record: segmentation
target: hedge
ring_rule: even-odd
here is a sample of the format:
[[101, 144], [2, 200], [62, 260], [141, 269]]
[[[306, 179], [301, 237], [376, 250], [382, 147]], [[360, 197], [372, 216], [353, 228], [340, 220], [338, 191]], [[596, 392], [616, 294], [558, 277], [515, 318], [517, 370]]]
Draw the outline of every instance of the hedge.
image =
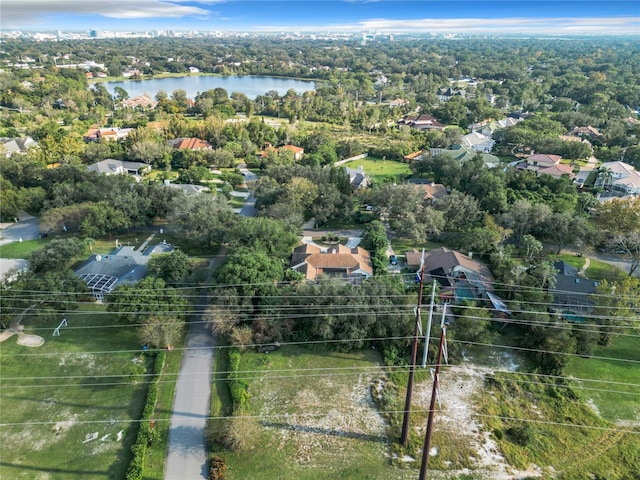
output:
[[248, 387], [246, 382], [237, 379], [237, 373], [239, 369], [240, 361], [240, 352], [234, 349], [230, 349], [229, 354], [229, 372], [227, 378], [229, 382], [229, 388], [233, 403], [234, 412], [245, 409], [249, 398]]
[[145, 404], [139, 424], [139, 428], [135, 443], [130, 447], [133, 455], [126, 473], [126, 480], [142, 480], [145, 456], [147, 447], [155, 441], [156, 437], [152, 431], [150, 424], [150, 420], [153, 416], [157, 400], [158, 392], [158, 384], [165, 361], [166, 357], [166, 353], [161, 351], [155, 354], [153, 370], [154, 375], [149, 386]]

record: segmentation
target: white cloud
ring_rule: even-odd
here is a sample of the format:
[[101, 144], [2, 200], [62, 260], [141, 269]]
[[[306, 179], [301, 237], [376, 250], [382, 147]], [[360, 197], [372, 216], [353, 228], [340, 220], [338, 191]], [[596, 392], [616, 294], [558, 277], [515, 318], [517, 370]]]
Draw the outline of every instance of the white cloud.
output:
[[[2, 23], [7, 26], [20, 25], [27, 25], [35, 23], [43, 16], [48, 14], [91, 15], [99, 15], [112, 18], [127, 19], [148, 18], [152, 17], [177, 18], [193, 15], [208, 15], [210, 11], [196, 6], [180, 5], [181, 0], [113, 0], [105, 2], [86, 0], [2, 0]], [[213, 3], [211, 0], [198, 3]]]
[[[484, 34], [489, 33], [562, 34], [637, 34], [640, 29], [640, 17], [575, 18], [517, 18], [472, 18], [454, 19], [430, 18], [416, 19], [370, 19], [351, 24], [339, 24], [319, 26], [309, 26], [300, 30], [323, 30], [353, 32], [366, 31], [389, 32], [415, 32]], [[287, 26], [266, 26], [255, 28], [259, 30], [281, 31]]]

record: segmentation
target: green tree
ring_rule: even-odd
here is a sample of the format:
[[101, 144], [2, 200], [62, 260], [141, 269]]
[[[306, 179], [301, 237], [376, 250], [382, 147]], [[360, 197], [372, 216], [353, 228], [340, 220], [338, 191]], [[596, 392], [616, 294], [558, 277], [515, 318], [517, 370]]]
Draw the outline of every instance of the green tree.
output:
[[148, 271], [156, 277], [162, 278], [169, 285], [174, 286], [184, 281], [191, 273], [193, 269], [190, 259], [185, 253], [178, 249], [176, 249], [171, 252], [166, 254], [154, 255], [150, 258], [147, 264]]
[[72, 261], [83, 254], [85, 249], [84, 243], [80, 240], [76, 238], [62, 238], [60, 239], [54, 239], [41, 248], [34, 250], [31, 254], [29, 261], [29, 269], [36, 273], [45, 272], [61, 272], [66, 271]]
[[138, 336], [143, 344], [148, 344], [155, 348], [171, 350], [173, 345], [178, 341], [183, 334], [185, 329], [185, 323], [184, 319], [174, 316], [158, 316], [150, 315], [142, 321], [139, 327]]
[[168, 217], [170, 222], [189, 244], [210, 248], [221, 243], [227, 238], [228, 232], [237, 221], [237, 217], [228, 205], [224, 196], [199, 195], [176, 199], [172, 205]]
[[108, 311], [116, 313], [123, 319], [133, 323], [143, 324], [152, 316], [163, 318], [168, 317], [173, 317], [184, 320], [188, 304], [176, 289], [167, 286], [164, 280], [150, 276], [145, 278], [136, 285], [123, 285], [107, 296]]
[[599, 204], [596, 210], [597, 215], [596, 220], [601, 229], [605, 231], [608, 235], [607, 243], [610, 249], [623, 250], [631, 259], [631, 265], [629, 275], [633, 274], [640, 264], [640, 197], [631, 197], [623, 199], [614, 199], [610, 201]]
[[216, 278], [219, 283], [236, 288], [242, 295], [250, 297], [272, 293], [275, 289], [276, 283], [282, 280], [284, 273], [283, 261], [269, 256], [263, 251], [246, 248], [239, 248], [232, 254], [228, 256], [225, 262], [216, 273]]
[[593, 313], [598, 320], [600, 333], [599, 343], [602, 345], [610, 345], [614, 335], [623, 332], [625, 328], [638, 318], [638, 312], [640, 312], [640, 278], [630, 276], [619, 282], [612, 282], [605, 280], [599, 283], [597, 290], [597, 294], [592, 297], [595, 307]]

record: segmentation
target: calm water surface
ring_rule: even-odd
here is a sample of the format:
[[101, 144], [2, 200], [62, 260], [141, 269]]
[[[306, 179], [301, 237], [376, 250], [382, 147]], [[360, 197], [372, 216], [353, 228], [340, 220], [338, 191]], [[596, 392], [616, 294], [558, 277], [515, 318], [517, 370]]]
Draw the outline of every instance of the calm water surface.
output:
[[197, 94], [220, 87], [225, 89], [229, 95], [234, 92], [244, 93], [248, 98], [252, 99], [273, 90], [277, 91], [279, 95], [284, 95], [288, 90], [292, 89], [299, 93], [315, 89], [315, 82], [283, 78], [255, 76], [185, 76], [187, 77], [164, 78], [141, 80], [130, 80], [102, 83], [110, 93], [114, 94], [115, 87], [121, 87], [126, 90], [130, 97], [147, 94], [152, 98], [161, 90], [165, 91], [169, 96], [176, 90], [181, 89], [186, 90], [188, 98], [194, 98]]

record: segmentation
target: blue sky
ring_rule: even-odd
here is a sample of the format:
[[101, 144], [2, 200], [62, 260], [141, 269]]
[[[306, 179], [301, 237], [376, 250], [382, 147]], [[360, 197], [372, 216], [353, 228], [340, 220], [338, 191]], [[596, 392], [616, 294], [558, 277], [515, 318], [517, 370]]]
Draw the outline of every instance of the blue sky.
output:
[[558, 1], [536, 0], [487, 0], [481, 1], [447, 0], [211, 0], [2, 0], [0, 25], [3, 30], [17, 29], [28, 30], [140, 30], [255, 31], [292, 32], [296, 31], [395, 32], [524, 33], [573, 34], [613, 34], [640, 35], [640, 0], [564, 0]]

